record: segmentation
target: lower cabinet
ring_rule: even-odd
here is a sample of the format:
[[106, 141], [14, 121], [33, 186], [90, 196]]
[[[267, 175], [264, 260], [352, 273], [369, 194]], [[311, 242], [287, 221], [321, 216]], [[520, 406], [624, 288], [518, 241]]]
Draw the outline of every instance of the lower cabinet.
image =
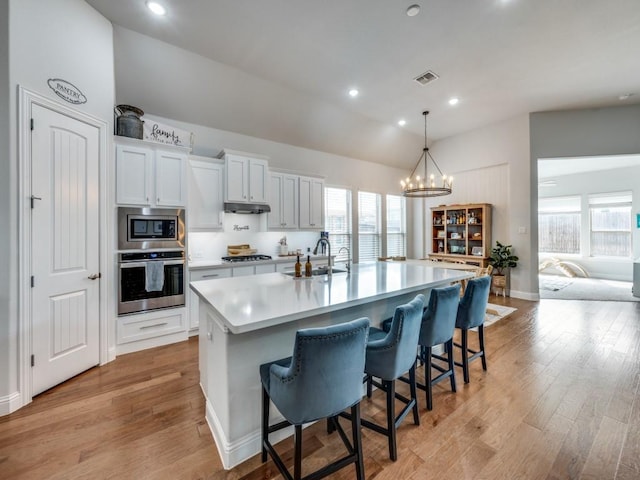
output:
[[[189, 335], [194, 335], [198, 333], [199, 323], [199, 297], [189, 288], [187, 288], [187, 304], [189, 307], [188, 318], [189, 316]], [[191, 270], [189, 273], [189, 282], [211, 279], [232, 277], [232, 268], [217, 268], [215, 269], [205, 269]]]
[[140, 314], [135, 314], [118, 317], [117, 330], [117, 354], [122, 354], [159, 346], [181, 341], [187, 339], [187, 328], [186, 324], [187, 312], [185, 307], [178, 308], [162, 309]]

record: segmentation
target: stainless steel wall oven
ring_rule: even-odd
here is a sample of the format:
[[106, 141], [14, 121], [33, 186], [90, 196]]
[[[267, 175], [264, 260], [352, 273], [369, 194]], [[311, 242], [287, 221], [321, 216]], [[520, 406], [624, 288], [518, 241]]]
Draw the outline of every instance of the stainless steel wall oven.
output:
[[119, 253], [119, 290], [118, 315], [147, 311], [155, 309], [181, 306], [185, 305], [184, 250], [180, 251], [159, 251]]

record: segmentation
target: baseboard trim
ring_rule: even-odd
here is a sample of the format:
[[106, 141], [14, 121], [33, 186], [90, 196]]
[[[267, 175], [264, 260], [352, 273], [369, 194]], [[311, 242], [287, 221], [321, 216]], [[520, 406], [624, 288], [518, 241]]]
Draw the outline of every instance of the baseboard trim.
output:
[[14, 412], [23, 406], [21, 400], [21, 396], [20, 392], [13, 392], [12, 394], [0, 397], [0, 416], [4, 416]]
[[[261, 431], [259, 430], [250, 433], [232, 443], [227, 440], [226, 436], [209, 400], [205, 396], [206, 402], [206, 420], [213, 437], [225, 471], [233, 468], [257, 454], [261, 452]], [[270, 435], [270, 439], [273, 444], [293, 435], [293, 427], [289, 427], [274, 433]], [[283, 417], [279, 415], [279, 419], [271, 418], [272, 423], [282, 421]]]
[[525, 292], [512, 290], [511, 289], [510, 294], [511, 297], [525, 300], [534, 301], [539, 301], [540, 297], [539, 293]]

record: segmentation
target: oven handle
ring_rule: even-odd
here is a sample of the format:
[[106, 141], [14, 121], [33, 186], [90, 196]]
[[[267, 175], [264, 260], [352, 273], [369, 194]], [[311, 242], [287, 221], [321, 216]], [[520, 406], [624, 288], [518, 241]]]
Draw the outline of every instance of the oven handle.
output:
[[[146, 267], [147, 262], [128, 262], [126, 263], [120, 263], [120, 268], [123, 269], [129, 268]], [[171, 261], [164, 261], [164, 265], [172, 265], [185, 264], [184, 260], [175, 260]], [[158, 260], [150, 260], [153, 261], [160, 261]]]

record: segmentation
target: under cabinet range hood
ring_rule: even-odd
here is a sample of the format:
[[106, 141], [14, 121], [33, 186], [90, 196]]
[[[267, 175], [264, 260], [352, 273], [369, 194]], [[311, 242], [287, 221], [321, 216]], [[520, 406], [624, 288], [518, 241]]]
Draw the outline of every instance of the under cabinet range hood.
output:
[[267, 213], [271, 212], [270, 206], [266, 204], [256, 204], [225, 202], [224, 205], [224, 213], [247, 214], [258, 214]]

